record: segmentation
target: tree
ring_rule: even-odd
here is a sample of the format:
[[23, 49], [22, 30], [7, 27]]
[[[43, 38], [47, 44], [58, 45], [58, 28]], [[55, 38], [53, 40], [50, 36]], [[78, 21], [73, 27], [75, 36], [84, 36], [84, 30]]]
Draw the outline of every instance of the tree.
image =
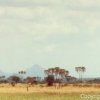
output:
[[32, 85], [37, 83], [37, 81], [36, 77], [27, 77], [25, 80], [27, 84], [30, 83]]
[[62, 79], [65, 77], [65, 69], [60, 69], [59, 73]]
[[55, 68], [50, 68], [44, 71], [44, 72], [47, 78], [48, 77], [49, 78], [54, 77], [54, 81], [56, 82], [60, 82], [61, 80], [66, 79], [67, 75], [68, 77], [69, 71], [65, 69], [61, 69], [60, 67], [53, 67]]
[[19, 71], [19, 74], [26, 74], [26, 71]]
[[65, 76], [66, 78], [69, 74], [69, 71], [67, 69], [65, 72]]
[[58, 67], [53, 68], [55, 69], [55, 79], [57, 80], [59, 76], [60, 68]]
[[12, 86], [16, 86], [14, 85], [21, 81], [20, 77], [14, 75], [12, 76], [11, 76], [7, 79]]
[[83, 74], [86, 70], [87, 69], [83, 66], [79, 66], [81, 67], [75, 67], [75, 71], [79, 74], [79, 81], [80, 79], [82, 83], [83, 79]]
[[5, 77], [3, 74], [1, 77], [0, 75], [0, 83], [2, 83], [6, 82]]
[[48, 75], [48, 78], [47, 76], [46, 80], [48, 86], [53, 86], [54, 80], [54, 76], [52, 75]]
[[4, 75], [2, 76], [0, 76], [0, 80], [2, 80], [6, 77]]
[[13, 75], [15, 76], [11, 76], [7, 79], [16, 83], [20, 82], [20, 77]]
[[18, 72], [21, 76], [23, 82], [23, 75], [27, 74], [26, 73], [26, 71], [22, 71], [24, 70]]

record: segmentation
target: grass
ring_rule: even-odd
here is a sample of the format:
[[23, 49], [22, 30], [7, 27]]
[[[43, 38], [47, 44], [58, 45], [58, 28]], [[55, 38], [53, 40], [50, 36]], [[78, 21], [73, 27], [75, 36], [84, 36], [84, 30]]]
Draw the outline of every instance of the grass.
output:
[[75, 95], [63, 94], [58, 95], [60, 94], [48, 94], [50, 93], [44, 94], [37, 93], [29, 94], [20, 94], [16, 93], [12, 94], [8, 93], [10, 94], [2, 93], [4, 94], [0, 94], [0, 100], [80, 100], [80, 96], [78, 95], [76, 95], [74, 94]]
[[1, 86], [0, 84], [0, 100], [99, 100], [100, 98], [99, 99], [97, 98], [82, 98], [79, 96], [83, 93], [87, 95], [89, 94], [90, 95], [99, 95], [100, 91], [100, 88], [96, 87], [98, 88], [94, 87], [77, 87], [69, 86], [63, 87], [59, 89], [55, 89], [55, 87], [42, 87], [42, 88], [38, 86], [30, 87], [28, 93], [25, 85], [18, 85], [14, 87], [13, 87], [9, 85], [2, 84]]
[[[14, 94], [10, 93], [6, 94], [8, 93], [1, 93], [0, 96], [0, 100], [99, 100], [100, 98], [100, 97], [98, 98], [82, 98], [81, 99], [80, 94], [59, 94], [45, 93], [47, 94], [43, 93], [42, 94], [38, 93], [24, 94], [22, 93], [23, 94], [15, 93]], [[91, 95], [93, 95], [92, 93]]]

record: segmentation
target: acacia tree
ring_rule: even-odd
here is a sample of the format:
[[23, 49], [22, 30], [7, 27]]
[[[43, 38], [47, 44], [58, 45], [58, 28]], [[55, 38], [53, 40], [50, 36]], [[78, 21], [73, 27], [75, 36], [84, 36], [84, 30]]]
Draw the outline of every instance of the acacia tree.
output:
[[[56, 82], [59, 82], [68, 76], [69, 72], [68, 70], [62, 69], [59, 67], [50, 68], [44, 71], [45, 72], [47, 78], [48, 77], [48, 81], [50, 79], [50, 82], [51, 82], [51, 79], [52, 79], [52, 83], [55, 80]], [[54, 80], [53, 77], [54, 77]], [[52, 78], [51, 78], [52, 77]]]
[[11, 75], [13, 76], [8, 77], [8, 79], [7, 79], [9, 83], [13, 86], [14, 86], [19, 82], [20, 82], [21, 79], [19, 79], [21, 78], [15, 75]]
[[75, 71], [79, 74], [79, 81], [80, 79], [82, 83], [83, 79], [83, 74], [86, 70], [87, 69], [83, 66], [79, 66], [81, 67], [75, 67]]

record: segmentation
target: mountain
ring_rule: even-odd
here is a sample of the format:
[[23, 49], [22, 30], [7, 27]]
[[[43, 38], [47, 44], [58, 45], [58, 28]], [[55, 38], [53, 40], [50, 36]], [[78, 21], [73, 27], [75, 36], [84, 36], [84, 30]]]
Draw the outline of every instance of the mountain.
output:
[[44, 76], [44, 70], [46, 70], [39, 65], [33, 65], [32, 67], [26, 70], [26, 76], [35, 76], [43, 78]]
[[5, 76], [6, 78], [12, 75], [11, 73], [7, 73], [0, 70], [0, 76]]

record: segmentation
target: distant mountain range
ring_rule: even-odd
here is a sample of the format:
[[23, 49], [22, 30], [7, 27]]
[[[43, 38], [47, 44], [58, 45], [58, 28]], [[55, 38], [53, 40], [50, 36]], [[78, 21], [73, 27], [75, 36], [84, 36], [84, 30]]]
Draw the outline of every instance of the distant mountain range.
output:
[[[34, 65], [30, 68], [26, 69], [26, 74], [22, 76], [26, 77], [29, 76], [33, 76], [34, 78], [34, 76], [43, 78], [45, 75], [44, 74], [44, 70], [46, 70], [39, 65]], [[12, 75], [19, 75], [15, 73], [7, 73], [0, 71], [0, 76], [4, 76], [3, 75], [7, 77], [11, 76]]]

